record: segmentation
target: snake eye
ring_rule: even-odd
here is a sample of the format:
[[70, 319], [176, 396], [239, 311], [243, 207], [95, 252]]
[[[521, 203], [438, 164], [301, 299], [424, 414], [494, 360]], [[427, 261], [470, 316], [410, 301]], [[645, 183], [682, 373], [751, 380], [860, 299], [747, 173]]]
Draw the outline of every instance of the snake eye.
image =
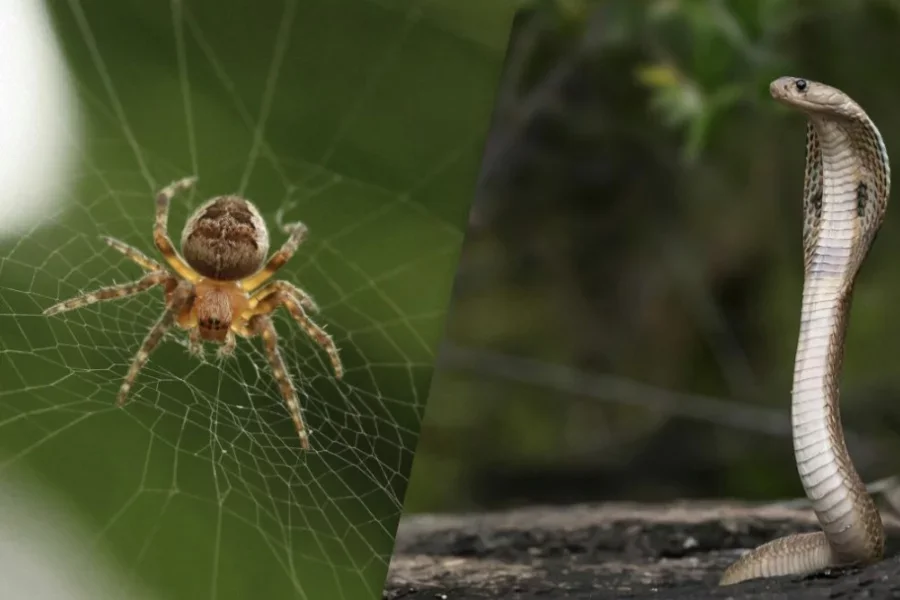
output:
[[808, 82], [804, 79], [796, 79], [795, 82], [796, 89], [800, 92], [804, 92], [807, 88], [808, 86]]

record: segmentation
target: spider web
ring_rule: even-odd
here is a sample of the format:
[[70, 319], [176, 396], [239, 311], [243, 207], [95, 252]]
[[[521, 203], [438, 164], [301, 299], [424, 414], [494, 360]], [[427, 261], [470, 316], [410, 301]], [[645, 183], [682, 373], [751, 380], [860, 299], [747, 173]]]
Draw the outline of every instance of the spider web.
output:
[[[80, 521], [80, 552], [110, 559], [136, 585], [160, 598], [359, 598], [380, 596], [423, 412], [434, 360], [511, 17], [511, 7], [443, 1], [295, 0], [268, 3], [199, 1], [91, 3], [52, 3], [52, 17], [78, 100], [85, 135], [71, 142], [78, 165], [58, 204], [26, 228], [0, 238], [0, 477], [9, 482], [17, 471], [32, 473], [74, 508]], [[335, 338], [345, 366], [345, 378], [336, 382], [326, 356], [282, 310], [272, 315], [290, 374], [296, 383], [312, 449], [303, 453], [258, 338], [240, 339], [233, 359], [219, 360], [209, 345], [204, 361], [188, 356], [185, 332], [170, 331], [140, 373], [124, 409], [114, 408], [115, 394], [135, 353], [162, 309], [160, 290], [44, 318], [42, 309], [87, 290], [138, 279], [141, 269], [105, 245], [99, 235], [114, 236], [160, 260], [152, 244], [153, 195], [163, 184], [194, 173], [200, 177], [195, 189], [174, 199], [168, 227], [176, 244], [187, 215], [207, 197], [236, 192], [254, 200], [267, 220], [274, 250], [286, 239], [278, 224], [298, 220], [309, 225], [310, 237], [276, 277], [297, 283], [317, 300], [321, 311], [313, 318]]]

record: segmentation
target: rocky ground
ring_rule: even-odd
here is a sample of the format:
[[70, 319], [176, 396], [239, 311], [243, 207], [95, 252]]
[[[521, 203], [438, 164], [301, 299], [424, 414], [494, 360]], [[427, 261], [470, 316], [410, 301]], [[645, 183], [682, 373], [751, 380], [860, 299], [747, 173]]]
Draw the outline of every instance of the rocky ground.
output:
[[668, 506], [616, 505], [532, 508], [499, 513], [453, 516], [410, 516], [402, 522], [384, 596], [385, 600], [538, 599], [704, 599], [822, 599], [900, 598], [900, 521], [887, 513], [884, 518], [888, 531], [887, 559], [875, 565], [826, 572], [815, 576], [752, 581], [728, 587], [716, 586], [723, 569], [745, 550], [787, 533], [817, 529], [814, 514], [804, 509], [693, 502]]

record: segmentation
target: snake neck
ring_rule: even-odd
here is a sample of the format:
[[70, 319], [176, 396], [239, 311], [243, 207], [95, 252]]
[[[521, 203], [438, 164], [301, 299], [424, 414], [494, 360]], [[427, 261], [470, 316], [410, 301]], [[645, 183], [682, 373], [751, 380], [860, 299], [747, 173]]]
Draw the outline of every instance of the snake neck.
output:
[[[871, 552], [872, 539], [867, 524], [880, 517], [851, 461], [843, 436], [839, 406], [839, 384], [854, 281], [868, 243], [861, 243], [866, 234], [859, 207], [860, 173], [865, 172], [864, 160], [854, 149], [847, 132], [833, 123], [816, 125], [821, 155], [821, 203], [816, 225], [815, 245], [807, 248], [800, 331], [795, 364], [792, 400], [793, 440], [798, 470], [804, 488], [836, 558], [848, 560]], [[875, 542], [883, 544], [883, 536]]]

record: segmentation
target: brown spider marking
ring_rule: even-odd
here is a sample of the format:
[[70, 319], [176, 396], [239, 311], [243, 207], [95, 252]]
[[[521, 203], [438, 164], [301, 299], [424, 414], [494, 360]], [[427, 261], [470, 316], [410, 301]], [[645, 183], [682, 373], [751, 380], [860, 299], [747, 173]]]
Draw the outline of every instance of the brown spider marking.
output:
[[166, 231], [170, 201], [178, 192], [189, 189], [196, 181], [195, 176], [172, 183], [157, 194], [153, 240], [171, 270], [167, 269], [135, 248], [114, 238], [104, 237], [106, 243], [149, 272], [137, 281], [104, 288], [61, 302], [45, 310], [44, 315], [51, 315], [99, 302], [133, 295], [160, 285], [164, 288], [165, 306], [162, 314], [150, 330], [139, 348], [117, 395], [117, 405], [123, 405], [139, 373], [154, 349], [173, 325], [188, 331], [188, 349], [193, 356], [202, 356], [202, 342], [219, 343], [218, 357], [222, 358], [232, 355], [238, 337], [262, 337], [269, 363], [304, 450], [310, 446], [297, 393], [279, 350], [277, 332], [268, 315], [283, 305], [306, 334], [327, 352], [337, 379], [343, 377], [343, 367], [336, 344], [328, 334], [307, 315], [318, 310], [313, 299], [301, 288], [282, 280], [266, 283], [293, 255], [307, 235], [307, 227], [301, 223], [285, 224], [284, 229], [289, 236], [280, 249], [265, 261], [269, 248], [268, 230], [257, 208], [247, 199], [232, 195], [214, 197], [198, 208], [187, 221], [181, 239], [183, 258], [175, 249]]
[[255, 206], [238, 196], [221, 196], [208, 201], [197, 209], [187, 222], [182, 237], [182, 251], [185, 259], [201, 276], [217, 280], [239, 280], [251, 275], [259, 270], [269, 250], [269, 237], [263, 220]]

